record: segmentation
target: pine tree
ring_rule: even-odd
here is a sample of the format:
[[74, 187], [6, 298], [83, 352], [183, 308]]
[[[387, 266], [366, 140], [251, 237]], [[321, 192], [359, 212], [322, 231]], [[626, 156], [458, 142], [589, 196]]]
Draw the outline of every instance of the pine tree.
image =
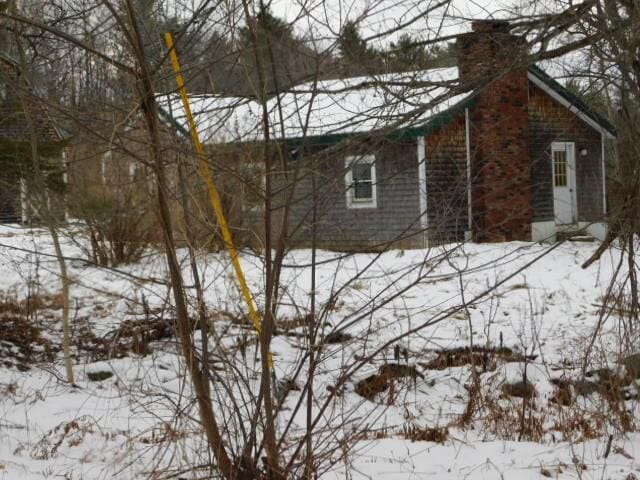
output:
[[372, 73], [381, 70], [383, 66], [382, 54], [374, 48], [370, 47], [362, 37], [359, 31], [357, 23], [352, 21], [347, 21], [342, 28], [340, 36], [338, 40], [338, 48], [341, 60], [348, 74]]
[[[292, 26], [285, 21], [273, 15], [269, 7], [262, 5], [257, 15], [249, 20], [250, 24], [240, 29], [238, 44], [240, 55], [240, 64], [242, 68], [242, 81], [246, 87], [246, 94], [260, 96], [265, 88], [267, 95], [282, 90], [296, 83], [312, 72], [314, 67], [313, 60], [315, 56], [294, 33]], [[258, 68], [259, 64], [262, 70], [261, 75], [265, 85], [260, 85]]]
[[[266, 46], [267, 41], [281, 41], [294, 40], [292, 27], [283, 20], [273, 15], [269, 7], [262, 5], [258, 13], [253, 20], [255, 25], [258, 36], [258, 42], [260, 46]], [[240, 29], [240, 33], [241, 43], [245, 45], [250, 45], [252, 41], [251, 36], [251, 30], [248, 25]]]
[[401, 35], [397, 42], [391, 42], [388, 60], [391, 69], [396, 70], [408, 70], [413, 69], [426, 68], [429, 59], [429, 55], [426, 49], [415, 41], [410, 35], [405, 33]]
[[347, 63], [356, 63], [363, 60], [368, 54], [368, 49], [366, 43], [362, 38], [359, 32], [357, 24], [352, 21], [348, 21], [344, 26], [338, 41], [338, 48], [341, 56]]

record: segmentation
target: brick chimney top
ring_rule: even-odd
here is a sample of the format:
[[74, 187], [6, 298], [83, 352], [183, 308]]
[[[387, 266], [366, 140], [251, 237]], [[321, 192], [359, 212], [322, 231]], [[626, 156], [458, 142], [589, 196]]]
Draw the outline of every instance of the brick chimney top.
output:
[[460, 80], [463, 85], [474, 88], [487, 83], [492, 79], [508, 71], [519, 69], [526, 71], [528, 51], [525, 38], [511, 33], [511, 26], [509, 22], [504, 20], [486, 19], [471, 21], [471, 31], [458, 36], [456, 44]]
[[473, 32], [480, 33], [509, 33], [510, 28], [510, 24], [507, 20], [486, 19], [481, 20], [475, 20], [471, 22], [471, 28]]

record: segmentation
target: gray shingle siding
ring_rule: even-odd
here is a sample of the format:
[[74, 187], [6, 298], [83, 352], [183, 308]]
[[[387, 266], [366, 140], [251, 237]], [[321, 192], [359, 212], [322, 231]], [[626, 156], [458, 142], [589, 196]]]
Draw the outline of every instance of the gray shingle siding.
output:
[[[534, 221], [554, 221], [553, 181], [552, 174], [551, 146], [552, 142], [575, 142], [576, 155], [577, 207], [579, 221], [589, 222], [602, 220], [603, 215], [602, 166], [601, 135], [577, 116], [558, 103], [537, 87], [530, 85], [529, 113], [531, 132], [530, 148], [532, 165], [532, 181], [534, 189]], [[587, 149], [587, 156], [581, 156], [579, 152], [583, 149]]]
[[466, 150], [465, 119], [462, 114], [450, 124], [426, 138], [426, 152], [427, 204], [429, 226], [428, 231], [430, 244], [464, 240], [464, 234], [468, 227], [467, 165]]
[[[422, 247], [419, 200], [417, 147], [416, 140], [397, 142], [388, 141], [375, 148], [370, 148], [364, 153], [375, 155], [377, 206], [373, 208], [348, 209], [345, 188], [345, 158], [351, 152], [335, 153], [323, 160], [319, 160], [316, 175], [318, 206], [317, 211], [317, 239], [319, 245], [337, 249], [356, 249], [383, 248], [391, 242], [396, 246], [411, 247]], [[311, 240], [312, 184], [311, 169], [307, 166], [298, 181], [292, 207], [290, 228], [296, 229], [291, 238], [293, 245], [298, 246], [310, 245]]]

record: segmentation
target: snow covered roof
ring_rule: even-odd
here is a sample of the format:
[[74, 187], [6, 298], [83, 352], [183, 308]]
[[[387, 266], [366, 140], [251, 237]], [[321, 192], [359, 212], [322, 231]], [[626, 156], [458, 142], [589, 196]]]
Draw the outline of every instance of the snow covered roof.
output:
[[[192, 112], [200, 134], [201, 140], [204, 144], [227, 143], [255, 140], [260, 129], [260, 105], [251, 99], [240, 97], [228, 97], [217, 95], [194, 95], [189, 98]], [[158, 103], [164, 116], [173, 121], [185, 135], [189, 135], [189, 129], [181, 97], [177, 94], [158, 96]]]
[[[474, 91], [458, 93], [458, 67], [450, 67], [411, 72], [364, 76], [305, 83], [294, 87], [267, 102], [270, 139], [305, 140], [311, 143], [334, 143], [350, 135], [371, 132], [389, 133], [399, 131], [408, 132], [414, 136], [426, 134], [429, 130], [439, 127], [450, 115], [469, 105]], [[191, 96], [191, 107], [204, 145], [258, 141], [263, 139], [262, 108], [257, 101], [245, 98], [210, 95]], [[569, 107], [589, 124], [610, 136], [615, 136], [615, 129], [608, 121], [591, 110], [574, 95], [538, 67], [529, 67], [529, 78], [563, 104]], [[187, 135], [188, 128], [182, 103], [179, 95], [166, 95], [158, 98], [165, 115]]]
[[[382, 130], [394, 130], [425, 126], [441, 114], [462, 103], [471, 96], [471, 92], [453, 94], [458, 74], [457, 66], [412, 72], [356, 77], [305, 83], [298, 85], [267, 102], [270, 124], [270, 136], [275, 139], [281, 138], [294, 139], [347, 135]], [[261, 105], [253, 100], [210, 95], [191, 97], [191, 107], [204, 144], [257, 141], [263, 138]], [[183, 129], [187, 128], [183, 106], [178, 95], [160, 97], [160, 105]]]

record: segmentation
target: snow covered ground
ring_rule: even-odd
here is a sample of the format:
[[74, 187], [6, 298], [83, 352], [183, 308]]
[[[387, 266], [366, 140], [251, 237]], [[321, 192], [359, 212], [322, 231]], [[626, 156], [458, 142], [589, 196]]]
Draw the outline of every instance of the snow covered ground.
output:
[[[599, 309], [617, 260], [617, 252], [609, 253], [586, 271], [580, 268], [598, 244], [571, 242], [558, 246], [514, 242], [506, 244], [450, 246], [434, 249], [351, 255], [326, 251], [318, 252], [317, 305], [325, 310], [324, 335], [343, 333], [342, 341], [325, 345], [315, 381], [316, 410], [348, 368], [359, 365], [322, 420], [328, 428], [313, 439], [319, 451], [339, 436], [350, 439], [352, 448], [322, 472], [322, 478], [445, 479], [611, 478], [631, 480], [640, 476], [640, 434], [620, 432], [621, 417], [637, 424], [637, 385], [630, 385], [618, 419], [601, 393], [573, 394], [571, 403], [553, 402], [558, 382], [578, 378], [585, 350], [598, 319]], [[65, 250], [74, 280], [72, 310], [74, 324], [76, 387], [66, 385], [61, 352], [54, 351], [55, 362], [35, 361], [26, 366], [8, 358], [8, 344], [0, 348], [0, 479], [190, 478], [206, 478], [206, 471], [188, 471], [206, 459], [203, 436], [189, 415], [197, 415], [172, 335], [152, 342], [146, 354], [104, 355], [90, 340], [109, 338], [127, 321], [172, 317], [163, 256], [151, 253], [138, 263], [107, 271], [83, 262], [82, 239], [65, 239]], [[0, 233], [0, 293], [23, 300], [34, 292], [45, 299], [35, 320], [52, 347], [60, 344], [61, 333], [57, 267], [49, 237], [42, 231], [2, 227]], [[253, 389], [259, 365], [251, 328], [238, 321], [244, 311], [225, 254], [202, 254], [198, 260], [214, 331], [213, 350], [223, 347], [248, 382], [231, 393], [237, 397]], [[296, 386], [304, 384], [304, 328], [295, 323], [309, 313], [311, 281], [311, 251], [299, 250], [288, 254], [282, 278], [285, 289], [278, 321], [283, 333], [275, 337], [272, 347], [277, 379], [291, 379], [300, 366]], [[479, 355], [478, 408], [472, 409], [468, 400], [474, 388], [470, 362], [437, 365], [446, 351], [472, 345], [487, 349], [509, 347], [509, 355]], [[617, 318], [609, 317], [595, 343], [589, 369], [615, 366], [620, 357], [621, 344]], [[412, 377], [394, 379], [392, 387], [364, 399], [359, 385], [389, 364], [411, 366]], [[304, 429], [304, 410], [294, 413], [300, 391], [290, 391], [277, 417], [281, 429], [292, 419], [292, 436]], [[263, 268], [259, 258], [248, 253], [241, 258], [259, 306], [262, 302]], [[536, 391], [532, 400], [515, 395], [507, 389], [523, 379], [526, 368], [526, 379]], [[412, 440], [411, 432], [446, 432], [436, 441]], [[213, 388], [224, 416], [229, 393]], [[97, 372], [110, 372], [114, 375], [101, 381], [88, 378]], [[522, 432], [523, 403], [527, 430]], [[470, 420], [460, 420], [471, 409]]]

